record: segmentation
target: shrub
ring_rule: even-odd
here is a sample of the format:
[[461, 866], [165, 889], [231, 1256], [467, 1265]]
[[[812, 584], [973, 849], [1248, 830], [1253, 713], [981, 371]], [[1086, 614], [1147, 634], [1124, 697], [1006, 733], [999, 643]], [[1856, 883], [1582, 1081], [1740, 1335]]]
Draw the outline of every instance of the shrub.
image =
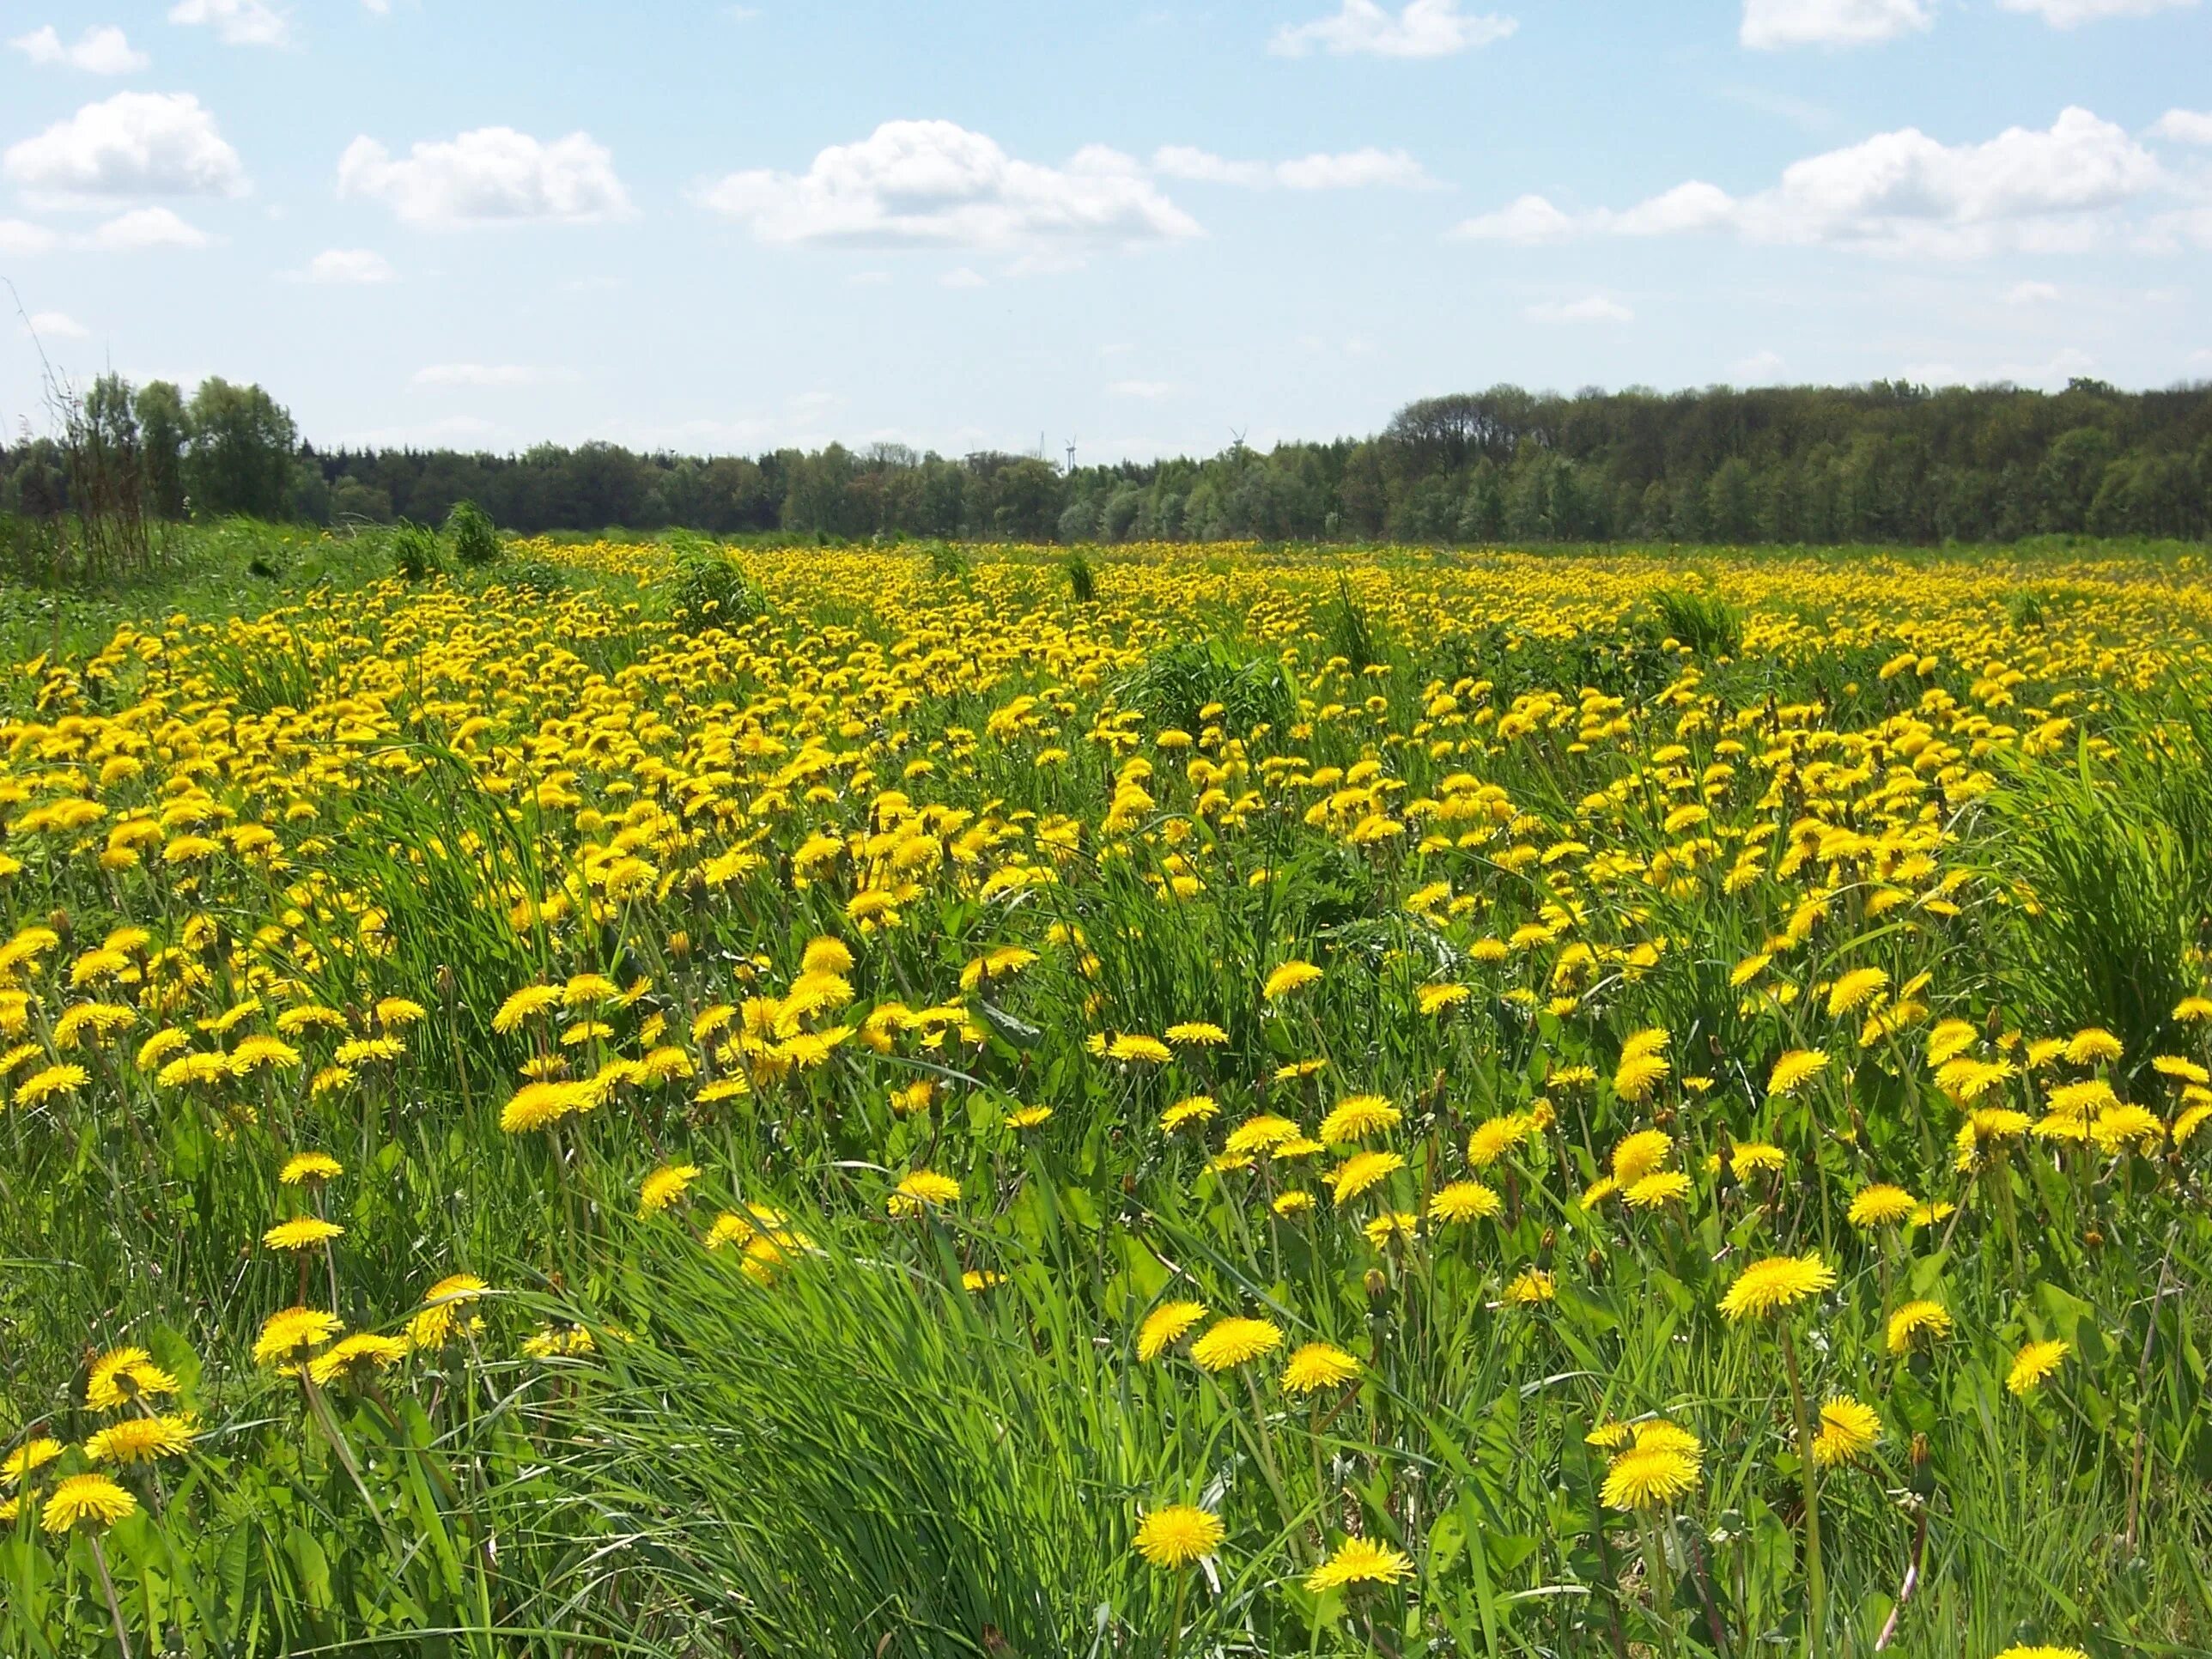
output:
[[443, 548], [436, 531], [429, 526], [403, 520], [392, 531], [390, 542], [394, 568], [403, 579], [411, 583], [422, 580], [444, 569]]
[[1742, 647], [1745, 612], [1716, 594], [1682, 589], [1665, 589], [1652, 594], [1650, 603], [1651, 614], [1646, 631], [1662, 634], [1696, 653], [1710, 658], [1736, 656]]
[[739, 625], [767, 614], [767, 600], [757, 582], [717, 544], [694, 541], [677, 553], [673, 570], [675, 615], [690, 626]]
[[444, 537], [461, 566], [475, 568], [489, 565], [499, 560], [504, 550], [489, 515], [471, 501], [460, 501], [452, 509], [444, 526]]
[[1077, 603], [1090, 604], [1095, 600], [1097, 593], [1097, 579], [1094, 568], [1082, 554], [1076, 554], [1066, 560], [1063, 566], [1072, 597]]

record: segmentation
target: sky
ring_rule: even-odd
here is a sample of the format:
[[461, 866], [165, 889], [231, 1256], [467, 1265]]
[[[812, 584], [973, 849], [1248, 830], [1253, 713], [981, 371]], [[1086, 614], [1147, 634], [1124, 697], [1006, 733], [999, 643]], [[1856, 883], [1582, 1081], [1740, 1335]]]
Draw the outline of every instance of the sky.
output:
[[413, 444], [509, 452], [545, 441], [747, 454], [788, 444], [1045, 450], [1090, 462], [1373, 432], [1411, 398], [1508, 381], [1539, 389], [1870, 381], [2057, 386], [2082, 374], [2136, 388], [2212, 379], [2212, 3], [2194, 0], [1257, 0], [1238, 4], [633, 0], [0, 0], [0, 423], [43, 429], [41, 354], [64, 376], [259, 380], [319, 447]]

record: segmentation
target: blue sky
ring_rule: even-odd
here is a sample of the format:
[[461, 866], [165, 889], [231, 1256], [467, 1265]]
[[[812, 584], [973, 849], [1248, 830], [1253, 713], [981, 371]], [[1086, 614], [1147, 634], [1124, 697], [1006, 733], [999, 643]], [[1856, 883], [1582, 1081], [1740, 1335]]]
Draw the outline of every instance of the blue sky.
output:
[[[292, 407], [310, 440], [515, 449], [544, 439], [744, 453], [789, 442], [1063, 448], [1090, 460], [1371, 431], [1412, 397], [1510, 380], [1537, 387], [1874, 380], [2059, 384], [2081, 373], [2141, 387], [2212, 375], [2212, 4], [2176, 0], [1268, 0], [1264, 3], [610, 3], [514, 0], [0, 0], [0, 258], [54, 364], [73, 374], [258, 379]], [[15, 316], [0, 326], [0, 421], [40, 422], [38, 356]]]

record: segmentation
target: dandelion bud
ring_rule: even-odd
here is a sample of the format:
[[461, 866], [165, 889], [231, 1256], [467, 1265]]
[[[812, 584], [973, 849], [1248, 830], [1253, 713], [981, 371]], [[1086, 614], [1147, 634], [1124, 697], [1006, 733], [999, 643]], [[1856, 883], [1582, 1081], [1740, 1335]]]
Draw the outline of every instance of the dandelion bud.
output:
[[1539, 1243], [1539, 1249], [1541, 1255], [1547, 1258], [1555, 1247], [1557, 1236], [1555, 1228], [1547, 1226], [1540, 1237]]
[[457, 976], [449, 964], [441, 964], [436, 971], [435, 981], [440, 996], [443, 999], [450, 1000], [455, 994], [458, 983]]
[[1370, 1300], [1380, 1300], [1387, 1294], [1389, 1287], [1388, 1277], [1380, 1269], [1370, 1268], [1364, 1274], [1364, 1287]]
[[2105, 1237], [2100, 1230], [2092, 1226], [2084, 1232], [2083, 1240], [2085, 1246], [2092, 1251], [2101, 1249], [2105, 1243]]

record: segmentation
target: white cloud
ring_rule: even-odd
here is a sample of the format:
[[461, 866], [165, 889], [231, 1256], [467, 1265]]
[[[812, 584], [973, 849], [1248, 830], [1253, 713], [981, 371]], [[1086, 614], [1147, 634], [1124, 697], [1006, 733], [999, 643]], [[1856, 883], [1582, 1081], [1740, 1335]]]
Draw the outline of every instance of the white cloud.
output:
[[1087, 146], [1060, 168], [1013, 159], [992, 139], [942, 119], [884, 122], [866, 140], [823, 149], [803, 175], [757, 170], [733, 173], [702, 188], [699, 198], [709, 210], [746, 223], [760, 242], [787, 246], [814, 243], [1030, 250], [1042, 253], [1182, 239], [1201, 234], [1197, 223], [1159, 191], [1133, 159], [1103, 146]]
[[32, 314], [27, 319], [26, 332], [34, 337], [61, 339], [81, 339], [88, 337], [91, 331], [64, 313], [49, 311]]
[[179, 0], [167, 13], [171, 23], [212, 27], [224, 45], [278, 46], [289, 44], [290, 38], [289, 16], [262, 0]]
[[2151, 131], [2155, 136], [2172, 142], [2201, 145], [2212, 145], [2212, 112], [2202, 112], [2178, 109], [2168, 110], [2153, 126]]
[[1600, 322], [1625, 323], [1633, 320], [1634, 313], [1629, 307], [1602, 295], [1594, 295], [1580, 300], [1565, 302], [1542, 302], [1526, 307], [1525, 314], [1533, 320], [1558, 323], [1580, 323]]
[[2087, 23], [2117, 18], [2147, 15], [2159, 11], [2194, 5], [2197, 0], [1997, 0], [2001, 9], [2038, 15], [2055, 28], [2068, 29]]
[[1342, 0], [1338, 14], [1280, 29], [1271, 40], [1269, 51], [1279, 56], [1302, 57], [1319, 47], [1336, 55], [1362, 54], [1413, 58], [1438, 58], [1489, 45], [1509, 37], [1517, 27], [1516, 20], [1498, 14], [1464, 15], [1459, 0], [1411, 0], [1395, 16], [1376, 0]]
[[167, 208], [150, 207], [130, 210], [102, 223], [85, 241], [85, 245], [101, 252], [131, 252], [167, 247], [198, 249], [208, 245], [210, 238]]
[[940, 285], [949, 289], [963, 289], [981, 288], [987, 285], [987, 279], [971, 269], [965, 267], [959, 267], [946, 272], [939, 279]]
[[2098, 361], [2086, 351], [2071, 347], [2058, 349], [2051, 357], [2039, 363], [2001, 362], [1970, 371], [1946, 361], [1908, 365], [1903, 370], [1904, 379], [1928, 386], [2008, 384], [2057, 389], [2075, 377], [2094, 374]]
[[1127, 380], [1111, 383], [1108, 387], [1109, 393], [1115, 396], [1152, 400], [1161, 398], [1171, 393], [1175, 388], [1171, 383], [1154, 380]]
[[25, 53], [33, 63], [46, 65], [64, 65], [93, 74], [108, 76], [126, 74], [148, 68], [151, 58], [131, 47], [123, 29], [111, 25], [88, 28], [73, 46], [65, 46], [55, 27], [50, 24], [8, 42], [12, 47]]
[[2057, 301], [2060, 296], [2060, 291], [2056, 285], [2042, 281], [2020, 281], [2005, 289], [2002, 296], [2003, 302], [2011, 306], [2027, 306], [2048, 303]]
[[412, 385], [422, 387], [510, 388], [574, 383], [580, 378], [573, 369], [520, 365], [491, 365], [474, 363], [453, 363], [427, 366], [412, 375]]
[[59, 240], [54, 233], [45, 227], [21, 220], [0, 218], [0, 254], [26, 257], [50, 252]]
[[1770, 384], [1778, 380], [1784, 367], [1784, 358], [1771, 349], [1764, 349], [1732, 364], [1729, 371], [1734, 382], [1742, 385]]
[[1508, 207], [1470, 218], [1459, 224], [1451, 234], [1462, 240], [1496, 240], [1520, 246], [1534, 246], [1568, 240], [1581, 228], [1577, 221], [1541, 196], [1528, 193], [1519, 198]]
[[332, 249], [317, 254], [299, 276], [300, 279], [313, 283], [331, 285], [369, 285], [387, 283], [397, 280], [397, 273], [385, 257], [372, 250]]
[[1742, 46], [1760, 51], [1808, 46], [1848, 46], [1881, 42], [1930, 27], [1934, 21], [1932, 0], [1745, 0], [1739, 36]]
[[880, 270], [863, 270], [847, 276], [846, 281], [848, 286], [861, 287], [886, 285], [891, 282], [890, 272]]
[[9, 148], [2, 162], [8, 178], [22, 190], [49, 199], [158, 195], [244, 195], [247, 187], [239, 154], [221, 137], [213, 116], [191, 94], [125, 92], [80, 109], [74, 116]]
[[1913, 128], [1899, 130], [1793, 163], [1773, 187], [1739, 198], [1703, 180], [1684, 183], [1626, 210], [1568, 215], [1540, 197], [1524, 197], [1508, 208], [1468, 222], [1458, 229], [1462, 236], [1528, 243], [1558, 240], [1580, 232], [1650, 236], [1724, 228], [1760, 243], [1850, 245], [1881, 252], [1972, 257], [2009, 247], [2037, 252], [2079, 250], [2105, 239], [2118, 210], [2168, 183], [2156, 160], [2122, 129], [2084, 109], [2069, 106], [2046, 131], [2014, 127], [1982, 143], [1946, 145]]
[[342, 155], [338, 171], [338, 194], [380, 201], [404, 222], [438, 229], [489, 222], [586, 223], [631, 216], [635, 210], [613, 167], [611, 153], [581, 131], [548, 143], [510, 128], [491, 127], [465, 132], [450, 141], [416, 143], [404, 160], [394, 160], [383, 145], [366, 137], [357, 137]]
[[1295, 191], [1372, 187], [1430, 188], [1437, 185], [1417, 161], [1403, 149], [1386, 151], [1372, 147], [1337, 154], [1319, 153], [1273, 164], [1233, 161], [1188, 146], [1165, 146], [1154, 153], [1153, 171], [1172, 178], [1256, 189], [1275, 185]]

